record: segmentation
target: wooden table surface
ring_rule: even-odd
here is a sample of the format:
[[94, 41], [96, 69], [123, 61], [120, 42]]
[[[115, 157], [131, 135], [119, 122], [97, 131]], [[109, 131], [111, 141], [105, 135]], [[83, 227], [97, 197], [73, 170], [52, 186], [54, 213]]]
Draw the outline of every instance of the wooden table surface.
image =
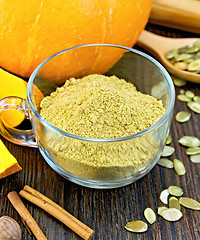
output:
[[[179, 176], [171, 169], [167, 169], [156, 165], [150, 173], [138, 181], [128, 186], [112, 190], [99, 190], [91, 189], [79, 186], [66, 180], [52, 170], [42, 157], [37, 149], [19, 146], [15, 145], [0, 137], [10, 151], [18, 160], [24, 170], [0, 180], [0, 216], [5, 215], [13, 217], [22, 226], [22, 239], [27, 240], [36, 239], [29, 235], [18, 214], [8, 200], [7, 195], [11, 190], [19, 191], [27, 184], [41, 192], [60, 205], [95, 231], [94, 239], [99, 240], [106, 240], [159, 239], [175, 240], [177, 239], [196, 240], [200, 239], [200, 212], [182, 208], [183, 218], [177, 222], [169, 222], [157, 215], [157, 220], [153, 225], [149, 225], [148, 232], [138, 234], [129, 232], [123, 228], [127, 222], [134, 220], [144, 220], [143, 212], [146, 207], [150, 207], [156, 211], [159, 206], [163, 205], [159, 200], [159, 195], [162, 190], [172, 185], [180, 186], [184, 190], [184, 195], [200, 201], [200, 186], [199, 184], [200, 164], [195, 164], [191, 162], [185, 152], [185, 148], [178, 144], [178, 139], [186, 134], [200, 138], [200, 115], [194, 113], [189, 110], [184, 102], [176, 101], [175, 106], [174, 115], [178, 112], [184, 110], [191, 112], [192, 116], [189, 122], [181, 124], [176, 122], [173, 117], [171, 129], [172, 141], [171, 146], [174, 146], [176, 150], [171, 159], [177, 158], [184, 162], [187, 173], [183, 176]], [[74, 233], [68, 228], [45, 212], [29, 202], [22, 200], [45, 234], [48, 240], [77, 240], [81, 238]], [[200, 37], [194, 34], [148, 24], [147, 29], [161, 35], [172, 37]], [[200, 95], [199, 84], [188, 83], [183, 89], [191, 89], [196, 95]], [[181, 88], [176, 87], [176, 95]]]

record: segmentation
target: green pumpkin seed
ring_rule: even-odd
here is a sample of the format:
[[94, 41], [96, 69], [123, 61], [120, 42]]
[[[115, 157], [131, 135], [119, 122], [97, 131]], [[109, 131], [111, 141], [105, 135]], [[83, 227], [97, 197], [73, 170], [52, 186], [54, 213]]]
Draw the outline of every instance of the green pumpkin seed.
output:
[[176, 197], [171, 197], [169, 200], [169, 208], [175, 208], [179, 210], [181, 210], [181, 207], [179, 201]]
[[172, 155], [175, 151], [175, 149], [173, 147], [169, 146], [165, 146], [162, 153], [162, 157], [167, 157]]
[[193, 155], [200, 154], [200, 147], [196, 147], [192, 148], [188, 148], [186, 151], [186, 154], [189, 155]]
[[195, 154], [197, 155], [192, 155], [190, 156], [190, 160], [194, 163], [200, 163], [200, 154]]
[[170, 186], [168, 189], [169, 194], [173, 195], [174, 196], [178, 197], [183, 195], [183, 191], [182, 188], [181, 188], [177, 186]]
[[200, 69], [200, 59], [196, 59], [198, 60], [195, 60], [192, 62], [188, 64], [188, 70], [191, 71], [196, 71], [199, 67]]
[[196, 102], [195, 102], [191, 101], [193, 102], [188, 102], [187, 106], [194, 112], [200, 114], [200, 103]]
[[186, 172], [185, 166], [184, 165], [180, 160], [176, 159], [174, 159], [173, 162], [175, 172], [179, 175], [184, 175]]
[[187, 82], [185, 80], [178, 78], [177, 78], [173, 76], [172, 77], [173, 81], [175, 86], [180, 87], [185, 86]]
[[169, 194], [168, 189], [163, 190], [160, 194], [160, 199], [162, 203], [167, 204], [168, 202], [168, 198]]
[[177, 55], [178, 50], [177, 49], [173, 49], [169, 51], [168, 51], [165, 56], [166, 56], [167, 59], [173, 59], [171, 58], [175, 57], [176, 53]]
[[193, 45], [196, 47], [198, 47], [200, 50], [200, 40], [197, 40]]
[[175, 56], [175, 60], [178, 62], [186, 60], [191, 58], [193, 56], [191, 54], [183, 53], [180, 54]]
[[200, 104], [200, 96], [194, 96], [193, 100], [198, 103]]
[[162, 207], [158, 207], [158, 210], [157, 212], [159, 215], [163, 215], [162, 214], [163, 211], [169, 209], [167, 207], [163, 206]]
[[187, 51], [189, 48], [188, 44], [187, 46], [186, 46], [179, 48], [178, 49], [178, 53], [183, 53], [187, 52]]
[[129, 231], [138, 233], [147, 231], [148, 227], [148, 225], [144, 222], [139, 220], [137, 221], [132, 221], [127, 223], [125, 227], [125, 229], [127, 229]]
[[182, 123], [189, 121], [190, 117], [191, 117], [191, 113], [184, 111], [180, 111], [182, 112], [178, 112], [175, 117], [176, 121]]
[[144, 215], [147, 221], [151, 224], [153, 224], [156, 220], [156, 216], [154, 211], [150, 208], [146, 208], [144, 211]]
[[177, 99], [184, 102], [190, 102], [191, 100], [191, 98], [190, 98], [185, 95], [179, 95], [178, 94]]
[[179, 210], [175, 208], [171, 208], [167, 209], [163, 211], [162, 211], [161, 215], [165, 220], [170, 221], [178, 221], [182, 216], [182, 212]]
[[178, 62], [174, 64], [174, 68], [175, 67], [181, 70], [185, 70], [188, 69], [188, 64], [185, 62]]
[[192, 98], [196, 95], [191, 91], [189, 90], [188, 89], [185, 93], [186, 96], [190, 98]]
[[179, 200], [180, 204], [185, 207], [191, 209], [196, 210], [200, 210], [200, 203], [197, 201], [191, 198], [183, 197], [182, 196]]
[[185, 90], [184, 89], [180, 89], [179, 93], [180, 95], [184, 95], [185, 94]]
[[169, 134], [166, 142], [167, 145], [171, 143], [172, 141], [172, 139], [170, 135]]
[[194, 53], [198, 52], [199, 48], [195, 46], [191, 46], [193, 47], [189, 47], [186, 51], [188, 53]]
[[163, 167], [169, 168], [173, 168], [173, 162], [170, 160], [166, 158], [160, 158], [158, 162], [156, 163], [159, 165]]
[[200, 145], [200, 140], [197, 138], [193, 136], [185, 136], [181, 138], [177, 141], [184, 146], [189, 147], [199, 147]]

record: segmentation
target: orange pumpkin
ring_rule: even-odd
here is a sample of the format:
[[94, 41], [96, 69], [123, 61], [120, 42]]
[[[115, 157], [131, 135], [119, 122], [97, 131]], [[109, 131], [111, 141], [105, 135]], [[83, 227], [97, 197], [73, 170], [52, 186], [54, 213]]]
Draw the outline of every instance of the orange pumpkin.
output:
[[0, 0], [0, 14], [1, 18], [0, 25], [0, 66], [11, 72], [23, 77], [29, 77], [38, 64], [51, 55], [61, 50], [77, 45], [93, 43], [111, 43], [131, 47], [135, 44], [146, 24], [150, 13], [152, 0], [105, 0], [101, 1], [95, 0], [82, 0], [78, 1], [72, 0], [36, 0], [32, 1], [18, 0]]

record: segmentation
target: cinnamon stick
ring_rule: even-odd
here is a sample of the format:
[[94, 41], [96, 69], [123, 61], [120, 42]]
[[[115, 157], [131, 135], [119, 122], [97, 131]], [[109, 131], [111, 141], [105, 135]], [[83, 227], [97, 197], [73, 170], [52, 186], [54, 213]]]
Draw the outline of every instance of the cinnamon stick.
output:
[[22, 219], [38, 240], [47, 240], [47, 239], [41, 230], [32, 216], [21, 200], [17, 193], [18, 192], [12, 191], [7, 196], [13, 206], [19, 214], [20, 215]]
[[91, 239], [94, 233], [94, 231], [84, 224], [61, 207], [57, 204], [39, 192], [32, 188], [27, 185], [18, 193], [22, 196], [22, 197], [33, 203], [41, 208], [56, 218], [67, 226], [84, 239], [87, 240]]

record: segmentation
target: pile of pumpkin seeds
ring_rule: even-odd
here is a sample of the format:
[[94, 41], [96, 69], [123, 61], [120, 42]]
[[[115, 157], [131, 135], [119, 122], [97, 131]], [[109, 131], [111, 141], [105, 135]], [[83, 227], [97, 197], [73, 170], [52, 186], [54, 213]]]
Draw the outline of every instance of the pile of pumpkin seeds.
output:
[[194, 44], [190, 46], [188, 45], [177, 49], [173, 49], [167, 52], [165, 56], [176, 68], [198, 74], [200, 74], [200, 40], [199, 40], [195, 42], [194, 43]]
[[[194, 210], [200, 210], [200, 203], [197, 201], [191, 198], [181, 196], [183, 195], [183, 189], [177, 186], [171, 186], [166, 189], [163, 190], [160, 194], [160, 200], [163, 204], [167, 205], [168, 203], [168, 206], [162, 206], [158, 207], [157, 212], [157, 214], [164, 218], [165, 220], [170, 221], [177, 221], [181, 219], [183, 215], [181, 211], [181, 206]], [[135, 220], [135, 221], [128, 222], [125, 227], [125, 229], [132, 232], [139, 233], [144, 232], [148, 230], [148, 224], [143, 221], [139, 220]], [[144, 210], [144, 216], [148, 223], [151, 224], [155, 223], [157, 219], [156, 214], [154, 210], [148, 207]], [[172, 196], [169, 198], [170, 194]]]
[[[169, 206], [160, 206], [157, 210], [157, 214], [161, 216], [168, 221], [177, 221], [181, 219], [183, 215], [181, 211], [181, 206], [194, 210], [200, 210], [200, 203], [192, 198], [183, 197], [183, 191], [180, 187], [176, 186], [170, 186], [168, 189], [164, 189], [160, 194], [160, 201], [164, 204]], [[174, 168], [175, 172], [179, 175], [183, 175], [187, 172], [183, 163], [183, 162], [178, 159], [170, 160], [166, 157], [170, 157], [175, 151], [174, 147], [168, 146], [172, 141], [171, 135], [169, 135], [166, 142], [166, 146], [165, 146], [161, 157], [157, 163], [159, 165], [166, 168], [172, 169]], [[185, 153], [190, 156], [190, 160], [194, 163], [200, 163], [200, 139], [193, 136], [185, 136], [179, 139], [179, 143], [187, 148]], [[192, 91], [182, 89], [178, 92], [180, 93], [177, 97], [180, 101], [187, 102], [189, 108], [196, 113], [200, 113], [200, 96], [196, 96]], [[125, 229], [132, 232], [139, 233], [144, 232], [148, 230], [148, 226], [146, 222], [139, 220], [127, 222]], [[154, 210], [148, 207], [144, 211], [144, 216], [148, 223], [151, 224], [155, 223], [157, 218]], [[175, 117], [176, 121], [182, 123], [189, 121], [191, 117], [191, 113], [184, 111], [180, 111], [182, 112], [177, 113]], [[172, 76], [173, 81], [175, 86], [181, 87], [186, 85], [186, 81]], [[199, 46], [199, 59], [200, 57], [200, 41], [198, 42]]]

